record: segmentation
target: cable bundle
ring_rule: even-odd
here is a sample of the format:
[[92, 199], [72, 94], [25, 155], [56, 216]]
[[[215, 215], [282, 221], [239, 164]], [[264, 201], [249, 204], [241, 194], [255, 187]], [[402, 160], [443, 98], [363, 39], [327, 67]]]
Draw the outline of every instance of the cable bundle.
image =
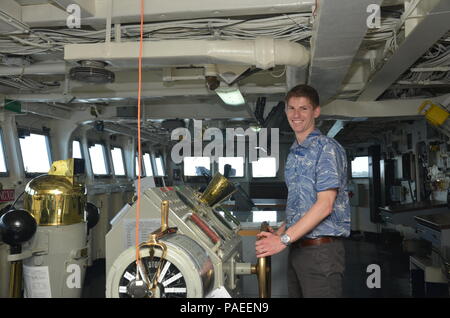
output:
[[[204, 19], [151, 23], [145, 24], [143, 28], [143, 41], [186, 39], [253, 39], [259, 36], [264, 36], [293, 41], [303, 41], [311, 36], [310, 18], [311, 14], [285, 14], [273, 17], [242, 20], [236, 19]], [[34, 28], [29, 35], [24, 36], [3, 34], [0, 38], [0, 53], [5, 54], [28, 55], [51, 51], [62, 52], [65, 44], [98, 43], [104, 42], [106, 29], [96, 31], [77, 29], [50, 29]], [[138, 41], [140, 33], [140, 25], [121, 25], [121, 41]], [[113, 29], [110, 37], [114, 40], [115, 34]]]

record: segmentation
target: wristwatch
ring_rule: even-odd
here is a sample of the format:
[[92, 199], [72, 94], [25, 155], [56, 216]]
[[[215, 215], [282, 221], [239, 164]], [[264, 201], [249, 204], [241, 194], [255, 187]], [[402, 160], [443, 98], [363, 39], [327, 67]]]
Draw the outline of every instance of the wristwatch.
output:
[[291, 239], [289, 235], [285, 233], [286, 234], [281, 235], [280, 239], [283, 244], [287, 246], [289, 246]]

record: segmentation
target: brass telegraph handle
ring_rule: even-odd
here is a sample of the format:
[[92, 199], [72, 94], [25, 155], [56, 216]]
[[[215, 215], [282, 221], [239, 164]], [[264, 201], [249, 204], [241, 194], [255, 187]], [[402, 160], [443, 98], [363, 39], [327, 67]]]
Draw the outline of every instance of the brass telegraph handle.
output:
[[[159, 239], [168, 234], [174, 233], [178, 232], [176, 227], [170, 228], [168, 219], [169, 213], [169, 201], [163, 200], [161, 203], [161, 227], [155, 231], [151, 233], [147, 241], [142, 243], [138, 247], [139, 249], [146, 248], [150, 249], [149, 256], [150, 254], [150, 259], [154, 259], [155, 250], [156, 248], [160, 249], [162, 254], [158, 263], [157, 269], [153, 279], [149, 278], [143, 265], [140, 261], [137, 261], [137, 266], [140, 267], [141, 271], [144, 275], [143, 279], [146, 283], [149, 291], [149, 297], [155, 297], [158, 283], [159, 277], [161, 273], [167, 253], [167, 246]], [[139, 268], [137, 268], [137, 272], [139, 272]]]
[[[257, 264], [251, 266], [251, 270], [252, 274], [256, 274], [258, 280], [259, 298], [271, 298], [271, 257], [271, 256], [258, 258]], [[269, 224], [267, 222], [263, 222], [261, 225], [260, 231], [268, 231]]]
[[169, 205], [169, 201], [165, 200], [161, 202], [161, 232], [163, 232], [167, 230], [168, 228], [168, 223]]

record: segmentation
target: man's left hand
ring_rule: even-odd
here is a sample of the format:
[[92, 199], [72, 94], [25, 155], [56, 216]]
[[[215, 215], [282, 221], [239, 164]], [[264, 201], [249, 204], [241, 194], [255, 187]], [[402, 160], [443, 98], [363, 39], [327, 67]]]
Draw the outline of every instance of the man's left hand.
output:
[[275, 234], [268, 232], [262, 232], [257, 235], [257, 240], [255, 246], [256, 254], [257, 258], [270, 256], [279, 253], [287, 247], [281, 241], [279, 236]]

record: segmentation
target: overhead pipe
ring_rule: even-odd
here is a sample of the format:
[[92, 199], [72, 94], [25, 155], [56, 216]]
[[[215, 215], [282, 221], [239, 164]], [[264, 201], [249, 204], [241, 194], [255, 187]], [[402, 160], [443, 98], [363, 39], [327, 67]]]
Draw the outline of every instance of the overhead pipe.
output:
[[[149, 41], [143, 43], [143, 66], [162, 66], [218, 64], [253, 65], [261, 69], [268, 69], [278, 65], [303, 66], [309, 62], [309, 51], [302, 45], [295, 42], [265, 37], [259, 37], [254, 40], [183, 40]], [[139, 49], [139, 42], [126, 42], [114, 43], [88, 44], [70, 44], [65, 46], [64, 57], [65, 61], [94, 60], [100, 60], [109, 62], [114, 66], [132, 65], [137, 64]]]
[[[66, 104], [70, 102], [87, 103], [94, 103], [106, 101], [112, 101], [120, 99], [136, 98], [136, 91], [124, 90], [125, 91], [119, 90], [121, 84], [114, 84], [113, 87], [117, 87], [117, 91], [85, 92], [80, 92], [72, 93], [73, 95], [63, 93], [61, 89], [43, 93], [15, 94], [9, 94], [5, 96], [9, 99], [25, 102], [56, 102]], [[206, 87], [197, 87], [188, 86], [180, 88], [169, 88], [161, 86], [150, 88], [146, 88], [142, 96], [143, 99], [149, 98], [160, 97], [196, 96], [206, 96], [210, 94]], [[244, 86], [240, 86], [241, 93], [250, 94], [285, 94], [286, 90], [286, 86], [257, 87]]]
[[28, 66], [21, 67], [1, 66], [0, 69], [0, 76], [28, 75], [49, 75], [66, 74], [66, 69], [65, 62], [44, 62], [42, 63], [38, 63], [32, 64]]

